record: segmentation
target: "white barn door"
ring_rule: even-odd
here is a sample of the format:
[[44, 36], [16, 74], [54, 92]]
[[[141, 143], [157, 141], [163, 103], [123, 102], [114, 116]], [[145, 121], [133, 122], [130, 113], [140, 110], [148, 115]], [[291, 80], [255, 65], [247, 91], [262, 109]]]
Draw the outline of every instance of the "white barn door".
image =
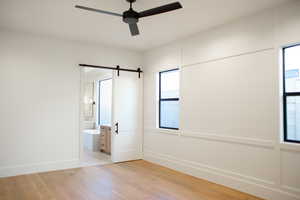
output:
[[141, 78], [138, 77], [138, 73], [124, 71], [120, 71], [120, 76], [117, 76], [117, 72], [113, 73], [113, 90], [112, 127], [112, 162], [121, 162], [140, 159], [142, 158], [142, 125], [143, 121], [142, 114], [142, 102], [143, 104], [142, 92], [143, 86], [142, 75], [141, 73]]

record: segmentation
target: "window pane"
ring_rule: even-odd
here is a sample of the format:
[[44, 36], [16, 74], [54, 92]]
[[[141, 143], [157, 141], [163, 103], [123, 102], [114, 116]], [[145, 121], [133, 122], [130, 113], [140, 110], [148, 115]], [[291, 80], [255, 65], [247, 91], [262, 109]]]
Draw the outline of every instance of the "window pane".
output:
[[161, 75], [161, 98], [179, 98], [179, 70], [174, 70], [172, 71], [166, 72], [162, 72]]
[[112, 80], [110, 79], [108, 80], [102, 81], [100, 82], [99, 97], [99, 125], [111, 125], [111, 116], [112, 98]]
[[160, 126], [160, 127], [171, 128], [178, 128], [179, 126], [179, 102], [177, 101], [161, 101]]
[[287, 139], [290, 140], [296, 140], [300, 141], [300, 96], [291, 96], [287, 97], [287, 110], [286, 108], [287, 116]]
[[285, 82], [286, 92], [300, 92], [300, 80], [299, 76], [300, 68], [300, 46], [293, 46], [295, 47], [286, 48], [285, 51]]

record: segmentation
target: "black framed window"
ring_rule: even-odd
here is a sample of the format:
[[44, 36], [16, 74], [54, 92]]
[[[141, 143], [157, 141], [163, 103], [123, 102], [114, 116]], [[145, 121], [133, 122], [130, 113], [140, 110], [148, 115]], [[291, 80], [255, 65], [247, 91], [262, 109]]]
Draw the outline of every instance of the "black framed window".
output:
[[290, 46], [283, 48], [283, 100], [284, 122], [284, 141], [298, 143], [300, 143], [300, 76], [299, 78], [300, 70], [300, 45], [296, 45]]
[[178, 130], [179, 128], [179, 69], [171, 69], [173, 70], [163, 71], [159, 73], [159, 128], [169, 129], [173, 129]]

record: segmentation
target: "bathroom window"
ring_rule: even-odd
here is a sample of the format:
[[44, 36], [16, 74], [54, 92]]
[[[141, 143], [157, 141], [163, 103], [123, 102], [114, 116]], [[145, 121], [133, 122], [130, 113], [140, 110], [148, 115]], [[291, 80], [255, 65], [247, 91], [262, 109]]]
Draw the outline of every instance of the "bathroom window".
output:
[[112, 79], [106, 79], [108, 80], [103, 80], [99, 81], [98, 99], [98, 125], [105, 125], [109, 126], [111, 125], [111, 121], [112, 95]]
[[300, 71], [300, 45], [296, 45], [283, 48], [283, 100], [284, 122], [284, 141], [298, 143], [300, 143], [300, 79], [299, 75]]
[[179, 69], [171, 69], [173, 70], [164, 71], [159, 73], [159, 128], [169, 129], [173, 129], [177, 130], [179, 127]]

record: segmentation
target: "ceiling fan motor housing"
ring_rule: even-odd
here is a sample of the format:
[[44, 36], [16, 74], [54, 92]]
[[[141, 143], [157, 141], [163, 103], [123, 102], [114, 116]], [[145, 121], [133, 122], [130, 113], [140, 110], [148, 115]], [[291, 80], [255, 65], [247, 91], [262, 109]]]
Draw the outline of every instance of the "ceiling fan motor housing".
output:
[[126, 0], [127, 2], [132, 3], [136, 2], [136, 0]]
[[139, 20], [139, 13], [138, 13], [132, 9], [128, 9], [130, 10], [124, 12], [123, 15], [123, 21], [128, 24], [134, 24], [138, 22]]

